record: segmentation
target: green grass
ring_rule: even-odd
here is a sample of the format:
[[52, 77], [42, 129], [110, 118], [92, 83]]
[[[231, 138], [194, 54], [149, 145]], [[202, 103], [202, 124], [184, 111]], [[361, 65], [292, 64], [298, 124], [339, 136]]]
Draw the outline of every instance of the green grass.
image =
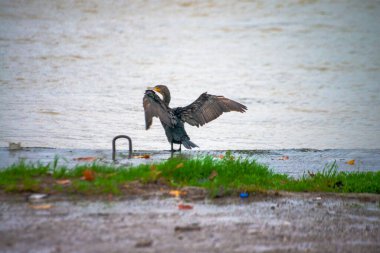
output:
[[[228, 152], [222, 160], [209, 156], [201, 158], [186, 159], [176, 157], [155, 165], [142, 165], [134, 167], [118, 167], [93, 163], [88, 165], [79, 165], [72, 170], [58, 165], [58, 159], [49, 165], [19, 163], [0, 171], [0, 189], [9, 192], [58, 192], [92, 194], [122, 194], [125, 189], [124, 185], [133, 181], [138, 181], [144, 184], [164, 184], [169, 187], [178, 188], [185, 186], [196, 186], [206, 188], [212, 196], [237, 192], [265, 192], [269, 190], [278, 191], [307, 192], [369, 193], [380, 193], [380, 172], [345, 172], [339, 171], [335, 163], [312, 176], [306, 174], [298, 180], [283, 174], [275, 173], [266, 166], [247, 159], [235, 159]], [[85, 170], [92, 170], [95, 174], [95, 178], [92, 182], [81, 179]], [[60, 185], [55, 182], [60, 179], [70, 179], [71, 185]]]

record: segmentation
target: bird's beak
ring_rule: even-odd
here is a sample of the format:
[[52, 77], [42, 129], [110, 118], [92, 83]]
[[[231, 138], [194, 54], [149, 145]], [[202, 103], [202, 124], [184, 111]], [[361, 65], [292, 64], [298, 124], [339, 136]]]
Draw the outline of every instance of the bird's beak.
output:
[[157, 87], [148, 87], [147, 89], [155, 91], [159, 93], [161, 93], [161, 89]]

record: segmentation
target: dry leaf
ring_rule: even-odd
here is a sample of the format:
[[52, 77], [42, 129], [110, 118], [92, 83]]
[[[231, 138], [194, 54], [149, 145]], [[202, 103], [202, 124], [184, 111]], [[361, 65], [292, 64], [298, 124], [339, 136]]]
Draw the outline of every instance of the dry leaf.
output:
[[289, 158], [289, 156], [283, 156], [278, 159], [280, 160], [288, 160]]
[[176, 168], [177, 169], [181, 168], [185, 165], [182, 163], [181, 163], [177, 165]]
[[180, 195], [180, 191], [176, 190], [171, 190], [173, 191], [169, 191], [169, 194], [175, 197], [179, 197]]
[[71, 180], [67, 179], [64, 179], [60, 180], [56, 180], [55, 182], [60, 185], [67, 185], [71, 184]]
[[355, 160], [353, 159], [348, 161], [347, 160], [346, 164], [353, 165], [355, 164]]
[[89, 181], [93, 181], [95, 178], [95, 172], [89, 169], [85, 169], [87, 170], [83, 171], [83, 176], [84, 180]]
[[30, 205], [30, 208], [37, 210], [44, 210], [52, 208], [54, 206], [51, 204], [43, 204], [39, 205]]
[[222, 155], [219, 155], [219, 158], [222, 159], [224, 158], [224, 155], [220, 154]]
[[168, 192], [170, 193], [169, 194], [173, 196], [178, 198], [180, 196], [186, 195], [186, 192], [177, 190], [172, 190]]
[[77, 157], [79, 158], [75, 158], [72, 160], [79, 161], [88, 162], [92, 162], [96, 160], [98, 158], [94, 157]]
[[135, 156], [132, 158], [136, 158], [149, 159], [150, 157], [150, 155], [148, 154], [145, 154], [141, 155]]
[[208, 180], [213, 180], [218, 174], [214, 169], [208, 178], [210, 179]]
[[151, 171], [155, 171], [157, 168], [155, 165], [151, 165], [150, 168]]
[[185, 204], [179, 204], [178, 206], [179, 210], [189, 210], [193, 209], [193, 206]]

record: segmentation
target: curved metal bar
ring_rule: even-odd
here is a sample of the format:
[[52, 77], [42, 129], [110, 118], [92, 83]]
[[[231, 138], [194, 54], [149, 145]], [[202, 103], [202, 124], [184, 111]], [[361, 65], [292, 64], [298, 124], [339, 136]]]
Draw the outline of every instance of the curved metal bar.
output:
[[130, 159], [132, 156], [132, 141], [130, 137], [126, 135], [119, 135], [115, 137], [114, 137], [112, 141], [112, 160], [115, 161], [116, 159], [116, 140], [121, 138], [128, 139], [129, 145], [129, 154], [128, 158]]

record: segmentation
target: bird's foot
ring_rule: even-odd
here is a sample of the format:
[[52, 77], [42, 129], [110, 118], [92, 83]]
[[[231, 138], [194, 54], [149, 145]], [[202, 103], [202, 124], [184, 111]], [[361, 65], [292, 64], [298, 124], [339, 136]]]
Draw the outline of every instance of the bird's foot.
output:
[[181, 145], [182, 147], [181, 143], [178, 150], [175, 150], [173, 147], [173, 143], [171, 143], [171, 151], [172, 153], [177, 152], [181, 152]]

